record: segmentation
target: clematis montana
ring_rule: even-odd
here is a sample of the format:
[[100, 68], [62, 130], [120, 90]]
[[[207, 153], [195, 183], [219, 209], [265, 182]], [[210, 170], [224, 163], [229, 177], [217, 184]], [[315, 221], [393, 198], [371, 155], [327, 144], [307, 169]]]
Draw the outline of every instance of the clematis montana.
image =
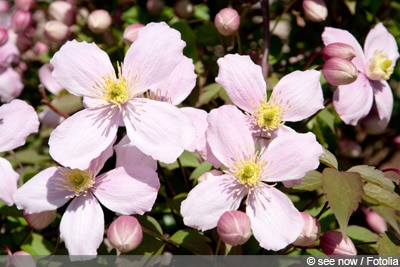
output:
[[355, 125], [363, 118], [367, 116], [375, 104], [378, 114], [378, 123], [381, 128], [385, 128], [389, 122], [393, 107], [393, 95], [390, 87], [387, 81], [392, 73], [396, 62], [399, 57], [398, 48], [395, 39], [380, 22], [373, 28], [372, 28], [366, 37], [363, 50], [359, 43], [353, 35], [345, 30], [330, 27], [326, 27], [322, 35], [323, 42], [326, 45], [337, 42], [344, 43], [350, 45], [355, 49], [356, 55], [352, 60], [359, 72], [358, 78], [353, 83], [345, 85], [338, 86], [333, 95], [333, 104], [336, 111], [340, 117], [346, 124]]
[[104, 214], [99, 202], [109, 209], [124, 215], [135, 214], [142, 214], [151, 209], [155, 201], [160, 184], [156, 172], [148, 166], [142, 166], [133, 163], [126, 166], [121, 166], [99, 175], [97, 175], [102, 168], [105, 162], [112, 154], [112, 146], [109, 146], [100, 156], [92, 161], [88, 169], [74, 169], [62, 167], [51, 167], [44, 170], [33, 177], [21, 187], [17, 191], [13, 196], [15, 203], [19, 209], [23, 209], [28, 214], [54, 210], [68, 203], [66, 210], [62, 217], [60, 225], [60, 236], [64, 241], [70, 255], [76, 260], [80, 260], [80, 255], [97, 255], [96, 251], [103, 240], [104, 232]]
[[181, 213], [186, 225], [203, 231], [211, 229], [217, 226], [218, 220], [224, 212], [238, 209], [244, 198], [246, 198], [246, 213], [250, 218], [253, 234], [263, 248], [274, 250], [282, 249], [298, 237], [303, 227], [303, 220], [299, 212], [287, 196], [275, 187], [273, 183], [300, 179], [309, 171], [315, 169], [319, 164], [319, 156], [323, 153], [322, 148], [316, 141], [313, 133], [301, 134], [288, 133], [274, 138], [266, 148], [259, 150], [252, 133], [248, 126], [246, 116], [237, 107], [226, 105], [211, 111], [208, 116], [209, 127], [206, 132], [206, 137], [214, 156], [227, 167], [222, 175], [210, 174], [208, 179], [204, 180], [191, 190], [181, 206]]
[[136, 147], [146, 154], [151, 156], [155, 159], [168, 163], [173, 162], [196, 138], [194, 127], [188, 117], [171, 103], [164, 101], [157, 101], [157, 92], [167, 85], [173, 85], [186, 92], [193, 89], [195, 82], [194, 68], [184, 67], [192, 64], [182, 53], [185, 43], [181, 40], [180, 33], [164, 23], [150, 23], [139, 30], [137, 39], [129, 48], [122, 64], [118, 66], [118, 73], [116, 74], [107, 54], [92, 43], [72, 41], [66, 43], [54, 56], [50, 62], [54, 68], [52, 75], [58, 83], [72, 94], [84, 97], [85, 109], [68, 118], [53, 131], [49, 139], [50, 153], [54, 159], [65, 166], [76, 168], [86, 168], [91, 159], [95, 158], [113, 141], [119, 125], [125, 126], [127, 134]]
[[[39, 120], [34, 108], [24, 101], [18, 99], [14, 99], [9, 103], [5, 104], [0, 107], [0, 130], [2, 135], [0, 139], [0, 152], [9, 151], [25, 144], [26, 139], [29, 135], [38, 131], [39, 127]], [[12, 196], [17, 189], [17, 183], [20, 175], [14, 171], [11, 164], [5, 159], [0, 157], [0, 199], [10, 206], [14, 204]]]
[[235, 54], [218, 59], [219, 71], [216, 82], [222, 85], [230, 98], [235, 105], [246, 112], [250, 117], [250, 123], [255, 131], [265, 136], [275, 136], [281, 132], [291, 131], [290, 128], [284, 125], [284, 121], [298, 121], [307, 118], [324, 107], [322, 91], [320, 81], [320, 72], [315, 70], [301, 71], [295, 71], [285, 76], [278, 82], [273, 90], [269, 100], [267, 100], [266, 84], [262, 74], [261, 67], [252, 62], [249, 56], [243, 56]]

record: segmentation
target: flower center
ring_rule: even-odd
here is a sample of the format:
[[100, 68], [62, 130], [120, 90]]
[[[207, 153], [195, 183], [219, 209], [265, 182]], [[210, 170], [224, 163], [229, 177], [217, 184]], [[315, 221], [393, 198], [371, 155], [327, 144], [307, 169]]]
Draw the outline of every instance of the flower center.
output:
[[374, 80], [388, 80], [393, 72], [392, 62], [388, 57], [388, 56], [381, 51], [375, 51], [373, 57], [370, 59], [368, 67], [366, 71], [368, 73], [366, 73], [369, 79]]
[[261, 170], [260, 165], [252, 161], [248, 160], [247, 161], [241, 162], [237, 164], [237, 170], [232, 173], [238, 178], [239, 183], [240, 183], [245, 186], [249, 186], [252, 187], [258, 184], [258, 183], [260, 179], [260, 172]]
[[129, 96], [129, 93], [127, 89], [127, 82], [125, 78], [124, 77], [120, 77], [116, 80], [110, 77], [107, 77], [105, 81], [104, 88], [103, 88], [105, 93], [104, 98], [106, 100], [116, 105], [120, 105], [124, 103], [128, 100]]
[[255, 124], [256, 124], [262, 129], [266, 131], [275, 129], [282, 125], [284, 122], [281, 120], [282, 112], [281, 108], [279, 106], [268, 103], [265, 103], [258, 107], [258, 108], [254, 114], [255, 118]]
[[94, 184], [94, 180], [92, 177], [91, 173], [87, 171], [83, 171], [79, 169], [68, 169], [66, 168], [61, 171], [63, 177], [61, 178], [55, 178], [63, 182], [60, 189], [65, 189], [74, 193], [70, 196], [68, 197], [72, 197], [82, 195], [86, 195], [88, 191], [92, 188]]

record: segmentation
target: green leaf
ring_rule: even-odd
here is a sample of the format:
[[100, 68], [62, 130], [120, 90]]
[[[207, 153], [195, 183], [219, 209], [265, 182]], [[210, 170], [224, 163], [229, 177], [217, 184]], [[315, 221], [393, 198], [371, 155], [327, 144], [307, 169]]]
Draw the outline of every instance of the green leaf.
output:
[[393, 234], [389, 232], [385, 232], [385, 234], [383, 234], [381, 238], [378, 242], [378, 254], [381, 255], [400, 255], [400, 240]]
[[196, 32], [197, 36], [197, 40], [200, 45], [207, 46], [215, 46], [219, 44], [220, 44], [220, 38], [214, 24], [208, 21], [203, 24], [197, 28]]
[[363, 179], [367, 182], [374, 184], [380, 187], [390, 191], [394, 191], [395, 187], [394, 183], [389, 178], [385, 177], [384, 173], [381, 171], [376, 169], [375, 167], [366, 165], [357, 165], [347, 170], [350, 172], [356, 172], [360, 174]]
[[356, 225], [350, 225], [348, 228], [348, 235], [352, 240], [365, 243], [377, 242], [377, 241], [379, 238], [379, 236], [375, 233], [366, 228]]
[[[179, 158], [180, 163], [182, 167], [187, 167], [194, 168], [198, 167], [200, 163], [199, 162], [198, 154], [196, 153], [185, 151], [184, 151]], [[160, 163], [160, 166], [165, 168], [169, 170], [173, 170], [178, 168], [180, 167], [178, 162], [177, 161], [171, 164]]]
[[338, 163], [336, 158], [329, 150], [325, 149], [324, 150], [324, 155], [323, 153], [320, 157], [320, 161], [327, 166], [331, 168], [338, 169]]
[[360, 174], [353, 172], [341, 172], [335, 169], [329, 168], [325, 168], [322, 174], [322, 187], [330, 207], [332, 210], [339, 224], [343, 236], [347, 236], [347, 231], [348, 221], [353, 211], [357, 209], [363, 195], [364, 195], [363, 186], [364, 185], [362, 180]]
[[380, 204], [398, 210], [400, 210], [400, 196], [396, 193], [385, 189], [377, 185], [370, 183], [366, 183], [364, 186], [365, 195], [365, 199], [370, 202], [375, 202], [376, 204]]
[[314, 170], [309, 172], [303, 177], [302, 182], [301, 184], [293, 186], [292, 188], [297, 190], [312, 191], [313, 191], [321, 187], [322, 185], [322, 174], [319, 172]]
[[211, 101], [219, 97], [220, 91], [222, 90], [222, 86], [216, 83], [212, 83], [202, 88], [200, 93], [199, 98], [195, 106], [198, 107], [210, 103], [210, 101]]
[[213, 254], [212, 250], [209, 244], [206, 244], [211, 241], [208, 237], [205, 236], [200, 232], [193, 229], [184, 229], [178, 231], [171, 236], [169, 240], [179, 245], [197, 255], [209, 255]]
[[32, 233], [25, 243], [21, 245], [21, 250], [23, 250], [33, 255], [49, 255], [52, 253], [53, 247], [52, 243], [44, 239], [42, 235], [36, 233]]

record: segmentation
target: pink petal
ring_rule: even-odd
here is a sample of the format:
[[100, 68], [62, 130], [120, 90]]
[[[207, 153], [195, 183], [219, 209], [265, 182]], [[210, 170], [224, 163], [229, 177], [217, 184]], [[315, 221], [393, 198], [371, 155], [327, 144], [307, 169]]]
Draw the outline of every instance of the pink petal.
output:
[[96, 178], [96, 188], [94, 193], [99, 201], [110, 210], [126, 215], [133, 214], [143, 214], [143, 213], [151, 210], [156, 199], [158, 191], [160, 186], [159, 179], [155, 171], [147, 167], [136, 165], [137, 166], [131, 165], [129, 166], [119, 167], [108, 172]]
[[[378, 23], [375, 27], [370, 30], [366, 38], [364, 45], [365, 50], [365, 54], [367, 61], [373, 57], [375, 51], [381, 51], [388, 56], [388, 57], [392, 62], [391, 67], [394, 67], [399, 56], [398, 47], [395, 39], [393, 35], [386, 29], [382, 23]], [[384, 42], [381, 41], [384, 40]]]
[[194, 142], [188, 147], [185, 149], [192, 152], [197, 151], [202, 151], [205, 149], [206, 143], [205, 132], [208, 126], [207, 119], [207, 115], [209, 114], [205, 111], [200, 109], [189, 107], [184, 107], [179, 109], [185, 114], [193, 123], [196, 133], [196, 138]]
[[[97, 250], [103, 240], [104, 230], [104, 217], [102, 209], [97, 200], [90, 193], [85, 197], [76, 197], [68, 206], [62, 217], [60, 224], [60, 238], [65, 241], [65, 245], [68, 250], [69, 255], [79, 255], [86, 259], [87, 255], [97, 255]], [[72, 257], [76, 260], [80, 259], [76, 257]]]
[[95, 43], [80, 42], [74, 41], [67, 41], [53, 57], [50, 62], [54, 68], [52, 74], [56, 82], [72, 94], [79, 96], [86, 96], [99, 97], [99, 91], [95, 89], [96, 83], [102, 81], [101, 79], [107, 76], [115, 78], [115, 71], [106, 52], [102, 51]]
[[388, 124], [392, 115], [393, 107], [393, 95], [392, 90], [389, 85], [388, 82], [384, 81], [374, 81], [370, 80], [371, 85], [373, 89], [375, 102], [380, 121], [379, 123], [382, 128], [385, 128]]
[[46, 63], [39, 69], [38, 73], [40, 81], [45, 87], [47, 90], [56, 95], [58, 95], [63, 89], [54, 79], [52, 75], [53, 67], [51, 64], [47, 63]]
[[7, 68], [3, 70], [0, 69], [0, 101], [3, 102], [7, 102], [12, 100], [20, 95], [24, 87], [23, 83], [21, 81], [21, 74], [17, 72], [12, 68]]
[[236, 54], [234, 55], [226, 55], [225, 57], [218, 59], [219, 71], [218, 75], [215, 80], [218, 83], [223, 86], [232, 102], [240, 108], [247, 112], [252, 113], [254, 112], [254, 106], [258, 105], [261, 100], [266, 100], [266, 84], [263, 77], [261, 67], [257, 65], [251, 60], [249, 56], [243, 56]]
[[243, 194], [239, 195], [236, 191], [237, 188], [232, 187], [232, 178], [228, 175], [222, 175], [220, 176], [213, 176], [200, 183], [190, 191], [186, 199], [181, 203], [181, 212], [185, 225], [195, 228], [202, 231], [205, 231], [216, 227], [220, 216], [225, 212], [231, 210], [236, 210], [239, 206], [244, 196]]
[[178, 158], [185, 148], [192, 144], [196, 137], [196, 133], [192, 123], [185, 114], [172, 104], [148, 99], [141, 99], [141, 101], [127, 103], [127, 108], [126, 113], [123, 119], [127, 130], [127, 134], [134, 145], [147, 155], [151, 156], [155, 159], [167, 163], [172, 163]]
[[139, 165], [148, 167], [155, 171], [157, 168], [157, 161], [145, 154], [140, 150], [132, 143], [127, 135], [122, 138], [122, 139], [114, 148], [116, 152], [116, 167], [135, 165]]
[[131, 75], [128, 73], [134, 73], [139, 75], [141, 79], [141, 88], [137, 88], [138, 90], [151, 88], [155, 92], [158, 88], [162, 88], [164, 83], [169, 80], [171, 73], [180, 62], [183, 57], [183, 49], [185, 44], [181, 39], [180, 33], [177, 30], [170, 28], [166, 23], [162, 22], [160, 23], [149, 23], [138, 31], [138, 36], [135, 42], [129, 48], [125, 56], [123, 68], [123, 73], [124, 77]]
[[316, 140], [314, 133], [307, 133], [303, 134], [297, 133], [286, 133], [277, 137], [271, 141], [266, 150], [261, 156], [261, 159], [267, 162], [268, 175], [263, 180], [270, 182], [275, 182], [302, 179], [306, 173], [317, 168], [319, 164], [319, 158], [323, 153], [322, 147]]
[[11, 102], [0, 107], [0, 127], [1, 131], [0, 146], [0, 152], [8, 151], [21, 146], [25, 144], [26, 139], [30, 134], [38, 132], [39, 125], [39, 121], [38, 116], [32, 106], [21, 100], [16, 99]]
[[333, 100], [333, 104], [336, 111], [340, 117], [346, 124], [355, 125], [357, 124], [359, 120], [367, 115], [371, 109], [373, 102], [373, 91], [371, 85], [369, 81], [363, 73], [359, 73], [357, 80], [350, 84], [338, 86], [338, 87], [334, 93]]
[[322, 38], [325, 45], [338, 42], [343, 43], [350, 45], [354, 48], [356, 53], [356, 57], [354, 58], [353, 58], [352, 62], [361, 72], [365, 72], [366, 65], [366, 61], [363, 50], [359, 43], [356, 39], [351, 33], [346, 30], [338, 29], [329, 27], [325, 27], [324, 31], [322, 34]]
[[23, 209], [27, 213], [37, 213], [45, 211], [54, 210], [62, 206], [71, 199], [67, 197], [73, 193], [63, 189], [60, 181], [56, 180], [57, 177], [61, 177], [60, 168], [54, 167], [50, 167], [40, 172], [19, 188], [13, 196], [16, 205], [19, 209]]
[[255, 151], [254, 141], [250, 130], [247, 123], [246, 116], [239, 109], [234, 106], [229, 105], [225, 105], [211, 111], [208, 116], [208, 120], [209, 126], [206, 132], [206, 137], [212, 152], [219, 161], [229, 168], [234, 160], [239, 160], [246, 156], [250, 156], [254, 155]]
[[286, 195], [273, 187], [267, 186], [259, 188], [261, 189], [249, 195], [246, 212], [250, 219], [254, 236], [263, 248], [276, 251], [284, 248], [291, 243], [294, 242], [301, 232], [304, 223], [300, 213]]
[[308, 70], [306, 71], [295, 71], [283, 77], [277, 84], [273, 90], [270, 100], [280, 104], [281, 108], [287, 108], [282, 118], [286, 121], [300, 121], [314, 114], [324, 107], [323, 101], [324, 102], [320, 80], [320, 71]]
[[19, 174], [13, 170], [12, 165], [6, 160], [2, 158], [0, 158], [0, 200], [4, 201], [8, 206], [12, 206], [14, 204], [13, 195], [17, 190], [17, 185], [19, 178]]
[[107, 110], [85, 109], [76, 113], [72, 116], [68, 118], [63, 122], [51, 133], [49, 141], [50, 151], [51, 156], [57, 161], [64, 166], [74, 168], [87, 169], [91, 161], [96, 158], [114, 141], [117, 132], [118, 124], [118, 114], [110, 115]]

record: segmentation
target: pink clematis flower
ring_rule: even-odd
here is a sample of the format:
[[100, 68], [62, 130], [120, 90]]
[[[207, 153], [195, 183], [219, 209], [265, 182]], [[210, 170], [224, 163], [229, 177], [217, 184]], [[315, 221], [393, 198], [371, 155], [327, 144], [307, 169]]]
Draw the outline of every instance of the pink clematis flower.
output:
[[[155, 201], [160, 184], [156, 173], [151, 167], [134, 164], [118, 167], [102, 174], [98, 175], [105, 162], [114, 153], [110, 145], [100, 156], [92, 161], [88, 169], [74, 169], [62, 167], [50, 167], [37, 174], [21, 187], [17, 191], [13, 196], [15, 203], [19, 209], [23, 209], [28, 214], [54, 210], [69, 202], [60, 224], [60, 236], [64, 241], [70, 255], [97, 255], [97, 249], [103, 240], [104, 232], [104, 214], [99, 202], [112, 211], [127, 215], [132, 214], [142, 214], [151, 209]], [[79, 256], [73, 256], [73, 260], [81, 260]]]
[[296, 71], [285, 76], [278, 82], [273, 90], [269, 100], [267, 100], [266, 84], [263, 77], [261, 67], [252, 62], [249, 56], [236, 55], [226, 55], [225, 57], [218, 59], [219, 71], [215, 81], [223, 86], [233, 103], [249, 115], [250, 123], [255, 131], [260, 133], [265, 136], [275, 136], [281, 132], [293, 131], [290, 128], [284, 125], [284, 121], [300, 121], [312, 115], [324, 107], [322, 91], [320, 81], [320, 72], [315, 70], [301, 71]]
[[184, 91], [192, 91], [195, 81], [194, 68], [185, 68], [189, 63], [193, 65], [182, 53], [185, 43], [181, 40], [179, 32], [171, 28], [166, 23], [151, 23], [139, 30], [137, 39], [128, 50], [123, 63], [118, 68], [117, 76], [107, 54], [92, 43], [72, 41], [66, 43], [54, 56], [50, 63], [54, 66], [53, 77], [58, 83], [72, 94], [84, 97], [85, 109], [68, 118], [53, 131], [49, 139], [50, 153], [54, 159], [65, 166], [76, 168], [86, 168], [91, 160], [96, 157], [113, 141], [119, 126], [125, 126], [127, 134], [136, 147], [146, 154], [151, 156], [155, 159], [168, 163], [173, 162], [196, 138], [195, 130], [189, 118], [173, 104], [165, 101], [158, 101], [158, 91], [171, 83]]
[[398, 48], [395, 39], [380, 22], [368, 33], [364, 45], [364, 51], [353, 35], [345, 30], [328, 27], [326, 27], [322, 35], [323, 42], [326, 45], [337, 42], [344, 43], [350, 45], [355, 49], [356, 55], [352, 60], [359, 72], [358, 78], [353, 83], [345, 85], [338, 86], [333, 96], [333, 104], [336, 111], [340, 117], [346, 124], [355, 125], [363, 118], [369, 114], [375, 104], [378, 114], [378, 120], [380, 127], [385, 128], [389, 122], [391, 116], [393, 105], [393, 95], [390, 87], [387, 81], [392, 73], [397, 60], [399, 56]]
[[[38, 132], [39, 126], [39, 120], [34, 108], [24, 101], [18, 99], [14, 99], [9, 103], [5, 104], [0, 107], [0, 130], [2, 134], [0, 141], [0, 152], [9, 151], [25, 144], [27, 138], [30, 134]], [[10, 206], [14, 204], [12, 196], [17, 189], [17, 183], [20, 175], [14, 171], [11, 164], [6, 159], [0, 158], [0, 199]]]
[[218, 220], [224, 212], [238, 209], [244, 198], [246, 198], [246, 213], [249, 217], [254, 236], [263, 248], [274, 250], [282, 249], [298, 237], [303, 227], [303, 220], [299, 212], [287, 196], [270, 183], [300, 179], [309, 171], [315, 169], [319, 163], [319, 157], [323, 152], [322, 148], [316, 141], [313, 133], [301, 134], [288, 133], [274, 138], [267, 148], [259, 150], [251, 131], [248, 126], [246, 117], [237, 107], [226, 105], [210, 112], [208, 118], [209, 126], [206, 133], [207, 140], [213, 153], [226, 167], [225, 172], [220, 175], [209, 174], [209, 178], [203, 181], [190, 191], [186, 199], [182, 202], [181, 211], [185, 224], [203, 231], [211, 229], [217, 226]]

